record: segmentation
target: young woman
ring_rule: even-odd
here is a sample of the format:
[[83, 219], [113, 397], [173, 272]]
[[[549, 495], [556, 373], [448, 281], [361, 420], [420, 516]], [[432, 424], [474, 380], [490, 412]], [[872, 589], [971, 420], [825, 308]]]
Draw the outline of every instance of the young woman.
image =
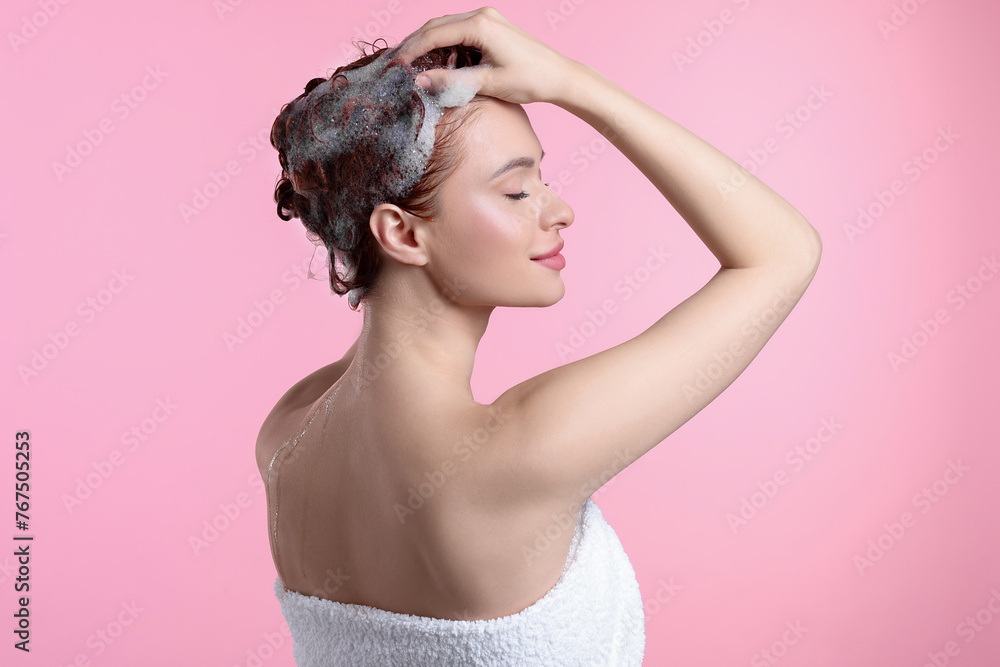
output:
[[[343, 358], [303, 379], [282, 397], [261, 427], [256, 452], [268, 495], [269, 536], [278, 577], [275, 589], [292, 632], [298, 664], [462, 665], [561, 664], [641, 665], [644, 643], [643, 608], [633, 570], [619, 542], [590, 497], [601, 482], [638, 459], [706, 406], [746, 368], [808, 287], [820, 261], [821, 238], [797, 210], [731, 159], [589, 67], [559, 54], [488, 8], [431, 20], [396, 47], [377, 52], [310, 84], [278, 117], [271, 135], [284, 171], [275, 193], [282, 218], [298, 217], [344, 267], [331, 263], [331, 285], [364, 312], [363, 332]], [[476, 349], [496, 306], [549, 306], [564, 296], [561, 250], [574, 213], [540, 178], [541, 147], [520, 104], [552, 103], [582, 119], [607, 138], [652, 182], [718, 259], [721, 267], [706, 285], [630, 341], [527, 379], [486, 405], [474, 401], [470, 385]], [[597, 231], [611, 244], [635, 244], [628, 220], [645, 212], [624, 208], [612, 227]], [[734, 175], [745, 180], [721, 194]]]

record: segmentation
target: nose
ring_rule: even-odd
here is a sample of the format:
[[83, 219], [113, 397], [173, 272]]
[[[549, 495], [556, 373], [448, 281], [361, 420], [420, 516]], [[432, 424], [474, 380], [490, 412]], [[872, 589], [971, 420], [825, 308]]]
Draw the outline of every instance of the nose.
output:
[[569, 226], [573, 223], [575, 216], [573, 209], [563, 200], [547, 187], [542, 198], [540, 215], [539, 217], [541, 226], [546, 229], [553, 227], [558, 228], [564, 228]]

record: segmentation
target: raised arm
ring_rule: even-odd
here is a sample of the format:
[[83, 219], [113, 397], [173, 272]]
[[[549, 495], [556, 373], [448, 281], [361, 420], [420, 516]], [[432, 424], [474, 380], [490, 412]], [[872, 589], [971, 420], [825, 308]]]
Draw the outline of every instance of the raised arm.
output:
[[[433, 71], [431, 86], [445, 86], [449, 78], [460, 76], [480, 87], [480, 92], [519, 102], [546, 101], [566, 109], [602, 133], [655, 185], [720, 262], [721, 268], [700, 290], [672, 309], [638, 336], [612, 348], [530, 378], [503, 393], [490, 407], [509, 414], [508, 425], [485, 456], [494, 457], [485, 468], [519, 472], [516, 485], [489, 484], [506, 503], [543, 497], [557, 506], [580, 502], [597, 488], [588, 480], [606, 479], [644, 454], [700, 411], [740, 375], [767, 342], [805, 291], [817, 269], [821, 251], [820, 236], [796, 209], [730, 158], [586, 65], [566, 58], [509, 23], [494, 10], [487, 8], [429, 22], [408, 45], [414, 49], [460, 43], [481, 48], [485, 65], [466, 72]], [[623, 210], [616, 225], [627, 228], [630, 217], [650, 212]], [[724, 190], [720, 184], [742, 183]]]

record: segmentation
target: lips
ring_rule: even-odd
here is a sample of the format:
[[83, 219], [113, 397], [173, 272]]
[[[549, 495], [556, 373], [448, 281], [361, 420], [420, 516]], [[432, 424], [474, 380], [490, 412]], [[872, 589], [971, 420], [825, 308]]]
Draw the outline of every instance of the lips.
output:
[[560, 241], [552, 250], [545, 253], [541, 255], [530, 258], [532, 259], [543, 259], [554, 256], [560, 252], [564, 246], [564, 242]]

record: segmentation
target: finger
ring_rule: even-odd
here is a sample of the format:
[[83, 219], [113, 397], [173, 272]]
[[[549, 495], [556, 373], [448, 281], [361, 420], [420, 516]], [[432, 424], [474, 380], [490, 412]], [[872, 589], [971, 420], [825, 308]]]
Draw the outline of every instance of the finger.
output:
[[442, 22], [426, 28], [422, 28], [404, 40], [394, 58], [409, 64], [415, 59], [432, 50], [438, 48], [461, 44], [478, 48], [482, 48], [482, 36], [478, 35], [474, 25], [467, 20], [481, 11], [477, 11], [443, 17], [435, 20]]
[[446, 75], [442, 74], [440, 70], [428, 70], [418, 75], [415, 82], [417, 86], [429, 92], [436, 92], [447, 87]]
[[397, 47], [397, 54], [393, 57], [408, 64], [427, 51], [415, 52], [414, 44], [418, 37], [428, 30], [443, 24], [456, 20], [456, 17], [463, 18], [470, 13], [455, 15], [446, 15], [428, 20], [425, 24], [403, 39]]
[[474, 95], [482, 89], [484, 72], [488, 67], [480, 65], [455, 70], [443, 69], [437, 69], [427, 70], [419, 74], [416, 78], [417, 85], [429, 92], [441, 93], [455, 85], [462, 85], [472, 89]]

